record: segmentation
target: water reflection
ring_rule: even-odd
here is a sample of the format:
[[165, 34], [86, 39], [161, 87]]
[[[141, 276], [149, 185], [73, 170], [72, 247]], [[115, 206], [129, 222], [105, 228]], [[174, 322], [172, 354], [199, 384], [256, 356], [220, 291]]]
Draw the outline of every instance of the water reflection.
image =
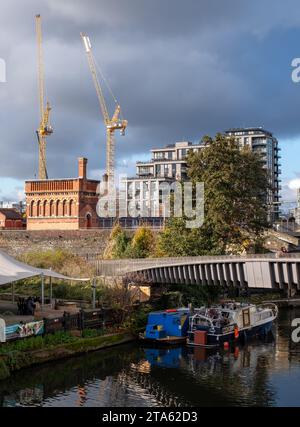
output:
[[233, 348], [228, 351], [181, 347], [165, 349], [142, 348], [135, 344], [120, 347], [20, 372], [9, 379], [0, 383], [0, 406], [188, 406], [211, 406], [218, 405], [227, 406], [238, 405], [247, 406], [300, 405], [300, 347], [291, 342], [291, 320], [295, 317], [300, 317], [300, 310], [281, 311], [275, 334], [275, 340], [271, 342], [253, 341], [242, 347]]

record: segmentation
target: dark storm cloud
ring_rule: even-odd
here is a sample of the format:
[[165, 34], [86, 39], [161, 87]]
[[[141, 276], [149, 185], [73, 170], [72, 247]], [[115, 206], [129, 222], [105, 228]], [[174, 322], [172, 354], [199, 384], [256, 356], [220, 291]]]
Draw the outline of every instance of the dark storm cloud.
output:
[[0, 54], [7, 62], [7, 84], [0, 84], [1, 113], [0, 118], [0, 177], [33, 178], [37, 165], [37, 147], [35, 135], [38, 120], [34, 15], [41, 12], [43, 19], [44, 52], [47, 90], [53, 108], [52, 122], [56, 132], [48, 141], [48, 168], [51, 176], [76, 176], [76, 157], [83, 155], [89, 157], [90, 168], [97, 170], [105, 166], [105, 133], [97, 100], [79, 33], [84, 30], [90, 35], [95, 55], [119, 100], [129, 123], [127, 137], [117, 137], [117, 158], [120, 166], [125, 158], [130, 165], [133, 154], [143, 155], [150, 148], [183, 139], [197, 141], [205, 134], [210, 134], [234, 126], [262, 125], [274, 131], [279, 138], [296, 137], [300, 132], [299, 110], [300, 88], [290, 81], [290, 64], [293, 57], [300, 56], [298, 44], [300, 29], [300, 7], [298, 1], [283, 1], [197, 0], [50, 0], [46, 1], [28, 0], [2, 1], [0, 17]]

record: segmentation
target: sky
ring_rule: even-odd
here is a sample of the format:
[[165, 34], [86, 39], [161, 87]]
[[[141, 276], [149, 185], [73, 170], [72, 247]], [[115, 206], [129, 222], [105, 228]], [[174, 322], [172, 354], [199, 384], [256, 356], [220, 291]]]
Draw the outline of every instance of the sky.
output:
[[[53, 109], [51, 118], [54, 134], [48, 139], [47, 150], [48, 173], [50, 178], [77, 177], [77, 157], [84, 156], [89, 159], [88, 168], [90, 177], [99, 180], [105, 168], [105, 131], [99, 106], [79, 32], [86, 32], [91, 40], [95, 57], [119, 102], [128, 124], [126, 137], [116, 137], [116, 157], [118, 170], [131, 176], [135, 173], [135, 161], [150, 158], [149, 149], [184, 140], [197, 142], [205, 135], [214, 135], [231, 127], [250, 126], [262, 126], [274, 133], [280, 143], [282, 159], [282, 198], [287, 201], [294, 200], [300, 180], [300, 84], [292, 81], [292, 59], [300, 57], [300, 5], [298, 0], [226, 0], [53, 0], [2, 0], [0, 12], [0, 69], [4, 59], [6, 66], [6, 83], [0, 82], [0, 200], [13, 201], [22, 199], [25, 179], [36, 178], [38, 163], [38, 152], [35, 131], [39, 123], [37, 79], [36, 39], [34, 18], [37, 13], [42, 15], [46, 92]], [[104, 91], [110, 113], [114, 106], [108, 91]]]

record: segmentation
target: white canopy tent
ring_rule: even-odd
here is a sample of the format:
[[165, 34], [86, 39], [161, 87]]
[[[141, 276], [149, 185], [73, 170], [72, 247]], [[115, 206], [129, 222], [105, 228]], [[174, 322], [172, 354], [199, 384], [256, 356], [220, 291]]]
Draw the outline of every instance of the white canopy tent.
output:
[[4, 252], [0, 251], [0, 286], [1, 286], [16, 282], [23, 279], [40, 276], [42, 280], [42, 304], [44, 304], [44, 277], [48, 277], [67, 280], [76, 281], [88, 281], [92, 279], [86, 278], [71, 278], [47, 269], [42, 269], [33, 267], [26, 264], [18, 261]]

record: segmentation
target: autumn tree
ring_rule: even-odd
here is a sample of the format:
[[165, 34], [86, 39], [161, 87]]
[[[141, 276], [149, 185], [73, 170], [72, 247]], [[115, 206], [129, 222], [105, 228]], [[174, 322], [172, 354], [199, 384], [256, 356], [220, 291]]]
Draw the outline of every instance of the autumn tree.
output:
[[150, 228], [145, 226], [140, 226], [136, 231], [132, 239], [130, 247], [130, 251], [129, 251], [131, 258], [145, 258], [151, 256], [155, 249], [155, 237], [153, 232]]

